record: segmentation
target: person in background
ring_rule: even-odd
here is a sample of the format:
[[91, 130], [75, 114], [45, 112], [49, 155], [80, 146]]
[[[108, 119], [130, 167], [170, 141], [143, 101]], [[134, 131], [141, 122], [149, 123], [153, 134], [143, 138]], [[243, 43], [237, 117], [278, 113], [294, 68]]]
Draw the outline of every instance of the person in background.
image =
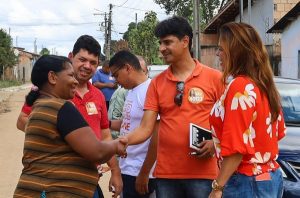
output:
[[31, 90], [26, 99], [26, 104], [33, 107], [26, 127], [25, 134], [24, 148], [22, 161], [23, 165], [23, 169], [13, 197], [92, 197], [95, 191], [98, 181], [98, 172], [95, 163], [104, 163], [111, 159], [112, 155], [124, 153], [126, 142], [116, 141], [98, 141], [93, 131], [77, 109], [69, 100], [73, 98], [76, 92], [76, 86], [78, 86], [78, 81], [76, 80], [74, 70], [69, 59], [65, 57], [52, 55], [43, 55], [35, 62], [31, 75], [31, 82], [39, 89]]
[[[75, 43], [72, 52], [68, 54], [74, 70], [75, 76], [78, 82], [76, 89], [75, 97], [71, 100], [75, 105], [78, 110], [92, 129], [96, 136], [100, 140], [112, 140], [111, 133], [110, 135], [109, 125], [105, 100], [103, 93], [93, 86], [89, 81], [91, 79], [95, 72], [99, 62], [99, 56], [101, 49], [99, 44], [92, 36], [86, 35], [81, 35]], [[109, 187], [110, 191], [115, 191], [113, 196], [117, 197], [121, 193], [123, 185], [119, 166], [118, 165], [118, 161], [114, 155], [111, 160], [108, 161], [108, 165], [111, 170], [111, 177], [109, 183]], [[103, 193], [98, 185], [94, 198], [103, 197]], [[103, 169], [99, 165], [99, 173], [101, 177]], [[22, 122], [23, 119], [18, 119], [17, 123], [18, 122]], [[24, 126], [26, 124], [20, 124]]]
[[[151, 136], [159, 114], [160, 120], [158, 132], [157, 155], [157, 159], [154, 174], [156, 178], [156, 197], [161, 198], [207, 198], [211, 190], [212, 181], [216, 178], [218, 172], [216, 158], [213, 156], [214, 152], [213, 140], [205, 140], [200, 144], [198, 149], [194, 150], [190, 148], [189, 138], [190, 132], [190, 124], [192, 123], [208, 129], [210, 128], [209, 121], [209, 114], [214, 104], [218, 99], [223, 91], [223, 87], [221, 81], [221, 72], [206, 66], [193, 59], [190, 52], [192, 44], [193, 31], [187, 20], [181, 17], [175, 16], [159, 22], [155, 29], [155, 34], [159, 39], [160, 45], [159, 49], [166, 63], [170, 64], [169, 68], [158, 75], [152, 80], [148, 88], [144, 108], [144, 113], [140, 125], [136, 128], [132, 130], [125, 136], [120, 138], [128, 139], [129, 145], [133, 145], [143, 142]], [[119, 73], [127, 71], [125, 67], [118, 71]], [[191, 97], [189, 93], [195, 91], [195, 96]], [[192, 151], [196, 152], [196, 155], [189, 155]]]
[[243, 23], [230, 22], [222, 26], [219, 30], [219, 48], [217, 54], [220, 60], [221, 66], [224, 70], [223, 77], [223, 82], [227, 87], [220, 99], [215, 105], [210, 114], [210, 121], [216, 149], [216, 155], [220, 162], [220, 171], [217, 177], [213, 182], [212, 186], [213, 190], [210, 194], [209, 198], [236, 198], [240, 197], [249, 198], [255, 197], [278, 198], [282, 197], [283, 187], [282, 174], [276, 161], [278, 154], [278, 141], [285, 136], [285, 126], [280, 103], [280, 98], [275, 86], [273, 79], [273, 75], [267, 51], [261, 39], [255, 29], [250, 25]]
[[[113, 94], [110, 100], [109, 108], [108, 113], [108, 119], [111, 120], [122, 120], [122, 113], [124, 104], [128, 91], [128, 90], [121, 86], [118, 87], [118, 88]], [[142, 56], [136, 55], [145, 74], [148, 76], [148, 70], [146, 62]], [[111, 132], [113, 139], [115, 139], [119, 137], [119, 131], [111, 130]]]
[[[122, 113], [124, 104], [128, 91], [128, 90], [121, 86], [119, 86], [115, 92], [113, 94], [110, 100], [110, 102], [108, 112], [108, 119], [111, 120], [122, 120]], [[119, 136], [120, 132], [111, 129], [112, 138], [116, 140]]]
[[[31, 106], [27, 105], [26, 102], [25, 102], [22, 107], [21, 111], [18, 117], [16, 125], [19, 130], [24, 131], [25, 131], [25, 126], [28, 121], [28, 118], [31, 111]], [[31, 89], [31, 90], [36, 91], [38, 88], [36, 86], [32, 86]]]
[[106, 105], [107, 109], [109, 109], [109, 102], [114, 92], [118, 87], [118, 85], [119, 84], [115, 83], [115, 79], [111, 76], [111, 72], [110, 72], [108, 64], [109, 64], [109, 60], [107, 60], [103, 62], [102, 67], [101, 69], [97, 70], [93, 77], [92, 78], [92, 84], [100, 90], [101, 90], [105, 97]]
[[[129, 90], [124, 104], [122, 120], [111, 121], [111, 128], [120, 131], [120, 135], [123, 136], [129, 133], [133, 129], [138, 126], [142, 118], [145, 98], [148, 87], [151, 81], [145, 72], [145, 68], [141, 67], [141, 62], [145, 67], [145, 62], [142, 57], [136, 58], [138, 57], [128, 51], [119, 51], [110, 59], [109, 66], [113, 76], [120, 85]], [[150, 141], [150, 137], [145, 143], [130, 146], [127, 150], [127, 158], [119, 158], [119, 165], [121, 169], [122, 177], [124, 185], [122, 195], [123, 198], [148, 198], [155, 189], [155, 182], [151, 172], [150, 171], [156, 159], [156, 144], [148, 151]], [[139, 174], [139, 173], [147, 156], [152, 166], [151, 166], [146, 174]], [[142, 184], [145, 189], [140, 195], [135, 186], [140, 187]], [[152, 139], [152, 144], [156, 143], [156, 139]], [[148, 178], [150, 173], [150, 179]]]

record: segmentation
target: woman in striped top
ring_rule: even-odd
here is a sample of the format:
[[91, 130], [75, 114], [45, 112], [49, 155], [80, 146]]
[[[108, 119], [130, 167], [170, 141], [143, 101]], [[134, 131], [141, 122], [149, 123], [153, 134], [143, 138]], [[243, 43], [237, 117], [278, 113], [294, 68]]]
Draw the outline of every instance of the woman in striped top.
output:
[[78, 81], [74, 77], [74, 73], [72, 65], [68, 58], [60, 56], [49, 55], [45, 55], [38, 59], [33, 68], [31, 76], [31, 80], [34, 85], [38, 87], [38, 90], [31, 90], [26, 99], [26, 103], [33, 106], [26, 128], [24, 147], [22, 162], [24, 166], [18, 184], [14, 193], [14, 197], [45, 197], [49, 198], [54, 197], [93, 197], [98, 180], [98, 175], [95, 163], [106, 163], [113, 155], [123, 153], [125, 149], [126, 142], [121, 142], [117, 140], [106, 142], [99, 141], [79, 112], [69, 100], [73, 98]]

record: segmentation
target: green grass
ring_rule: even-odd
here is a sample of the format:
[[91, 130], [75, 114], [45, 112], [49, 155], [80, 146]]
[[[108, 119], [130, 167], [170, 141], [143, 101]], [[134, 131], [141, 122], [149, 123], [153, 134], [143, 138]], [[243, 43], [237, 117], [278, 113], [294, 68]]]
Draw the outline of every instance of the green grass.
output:
[[0, 88], [4, 88], [14, 86], [18, 86], [22, 84], [21, 82], [17, 81], [4, 81], [0, 80]]

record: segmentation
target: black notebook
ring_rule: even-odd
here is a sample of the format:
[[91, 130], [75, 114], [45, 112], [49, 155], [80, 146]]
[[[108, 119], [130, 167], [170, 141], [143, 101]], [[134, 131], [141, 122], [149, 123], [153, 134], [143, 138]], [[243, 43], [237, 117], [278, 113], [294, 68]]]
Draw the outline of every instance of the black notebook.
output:
[[204, 128], [192, 123], [190, 123], [190, 148], [196, 149], [199, 148], [199, 144], [203, 141], [206, 140], [210, 140], [212, 139], [212, 135], [210, 130]]

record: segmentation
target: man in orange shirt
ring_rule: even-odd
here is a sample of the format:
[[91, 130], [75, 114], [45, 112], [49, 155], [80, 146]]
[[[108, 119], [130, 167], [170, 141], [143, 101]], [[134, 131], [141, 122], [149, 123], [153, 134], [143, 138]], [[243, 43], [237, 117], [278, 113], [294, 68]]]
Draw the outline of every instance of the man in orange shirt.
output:
[[[184, 18], [175, 16], [159, 23], [155, 30], [155, 34], [160, 40], [160, 51], [166, 63], [170, 64], [169, 68], [154, 78], [148, 88], [144, 109], [144, 114], [140, 126], [123, 138], [128, 138], [130, 145], [139, 143], [144, 141], [151, 135], [158, 113], [160, 116], [160, 125], [158, 133], [157, 162], [154, 174], [157, 179], [157, 197], [169, 198], [182, 198], [186, 197], [191, 198], [207, 198], [211, 190], [211, 186], [212, 180], [216, 178], [218, 172], [216, 159], [213, 155], [214, 151], [213, 141], [209, 140], [204, 140], [196, 150], [191, 149], [189, 144], [190, 122], [209, 130], [209, 114], [214, 104], [219, 98], [223, 89], [221, 82], [221, 73], [200, 63], [192, 57], [190, 52], [192, 43], [192, 28]], [[189, 155], [193, 151], [197, 155]]]

